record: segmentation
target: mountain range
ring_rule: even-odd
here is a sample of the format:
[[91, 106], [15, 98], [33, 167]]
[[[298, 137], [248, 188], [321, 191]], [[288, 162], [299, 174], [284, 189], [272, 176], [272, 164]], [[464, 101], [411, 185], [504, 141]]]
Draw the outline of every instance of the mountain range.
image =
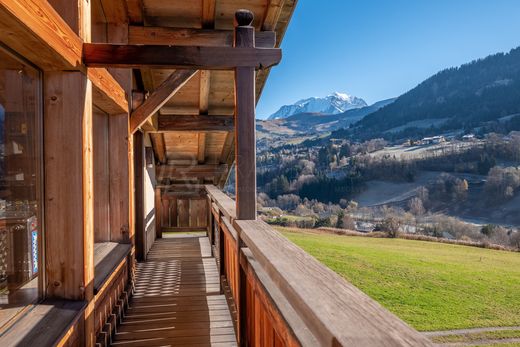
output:
[[316, 114], [333, 115], [342, 113], [349, 110], [360, 108], [368, 106], [366, 102], [363, 99], [343, 93], [335, 92], [325, 97], [313, 97], [300, 100], [291, 105], [284, 105], [279, 110], [268, 117], [267, 120], [284, 119], [299, 114]]

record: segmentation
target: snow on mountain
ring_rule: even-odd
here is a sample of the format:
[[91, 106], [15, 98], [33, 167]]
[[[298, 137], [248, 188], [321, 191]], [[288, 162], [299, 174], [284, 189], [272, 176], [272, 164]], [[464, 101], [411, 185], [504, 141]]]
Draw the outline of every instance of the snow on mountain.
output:
[[355, 109], [367, 106], [366, 102], [362, 99], [357, 97], [342, 93], [336, 92], [323, 98], [313, 97], [301, 100], [291, 105], [283, 106], [276, 112], [267, 118], [271, 120], [290, 117], [290, 116], [301, 113], [318, 113], [330, 115], [342, 113], [348, 110]]

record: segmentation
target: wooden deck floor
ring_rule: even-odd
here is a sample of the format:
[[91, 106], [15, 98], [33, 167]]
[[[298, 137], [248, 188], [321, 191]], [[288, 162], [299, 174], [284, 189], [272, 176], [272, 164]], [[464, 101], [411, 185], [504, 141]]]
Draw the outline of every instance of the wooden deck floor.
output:
[[138, 264], [136, 276], [136, 289], [127, 312], [112, 344], [114, 346], [236, 346], [236, 339], [232, 320], [225, 296], [220, 294], [220, 283], [215, 259], [211, 257], [210, 245], [207, 237], [187, 236], [157, 239], [149, 254], [147, 262]]

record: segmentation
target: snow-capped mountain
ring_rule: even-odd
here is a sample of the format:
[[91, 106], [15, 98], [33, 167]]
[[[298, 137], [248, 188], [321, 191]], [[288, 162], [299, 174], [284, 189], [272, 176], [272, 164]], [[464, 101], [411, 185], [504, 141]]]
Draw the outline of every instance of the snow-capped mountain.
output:
[[269, 120], [286, 118], [296, 114], [305, 113], [318, 113], [330, 115], [342, 113], [349, 110], [367, 106], [366, 102], [362, 99], [357, 97], [342, 93], [336, 92], [323, 98], [313, 97], [301, 100], [291, 105], [282, 106], [277, 112], [268, 117]]

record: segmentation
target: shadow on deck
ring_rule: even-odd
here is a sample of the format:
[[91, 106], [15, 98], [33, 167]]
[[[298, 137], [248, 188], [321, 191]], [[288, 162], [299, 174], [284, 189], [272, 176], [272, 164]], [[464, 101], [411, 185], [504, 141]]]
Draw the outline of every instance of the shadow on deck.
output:
[[169, 238], [157, 239], [148, 255], [148, 261], [137, 264], [135, 290], [128, 309], [114, 338], [112, 346], [236, 346], [236, 338], [232, 319], [225, 296], [221, 294], [219, 274], [215, 260], [212, 256], [208, 238], [195, 235], [180, 235]]

